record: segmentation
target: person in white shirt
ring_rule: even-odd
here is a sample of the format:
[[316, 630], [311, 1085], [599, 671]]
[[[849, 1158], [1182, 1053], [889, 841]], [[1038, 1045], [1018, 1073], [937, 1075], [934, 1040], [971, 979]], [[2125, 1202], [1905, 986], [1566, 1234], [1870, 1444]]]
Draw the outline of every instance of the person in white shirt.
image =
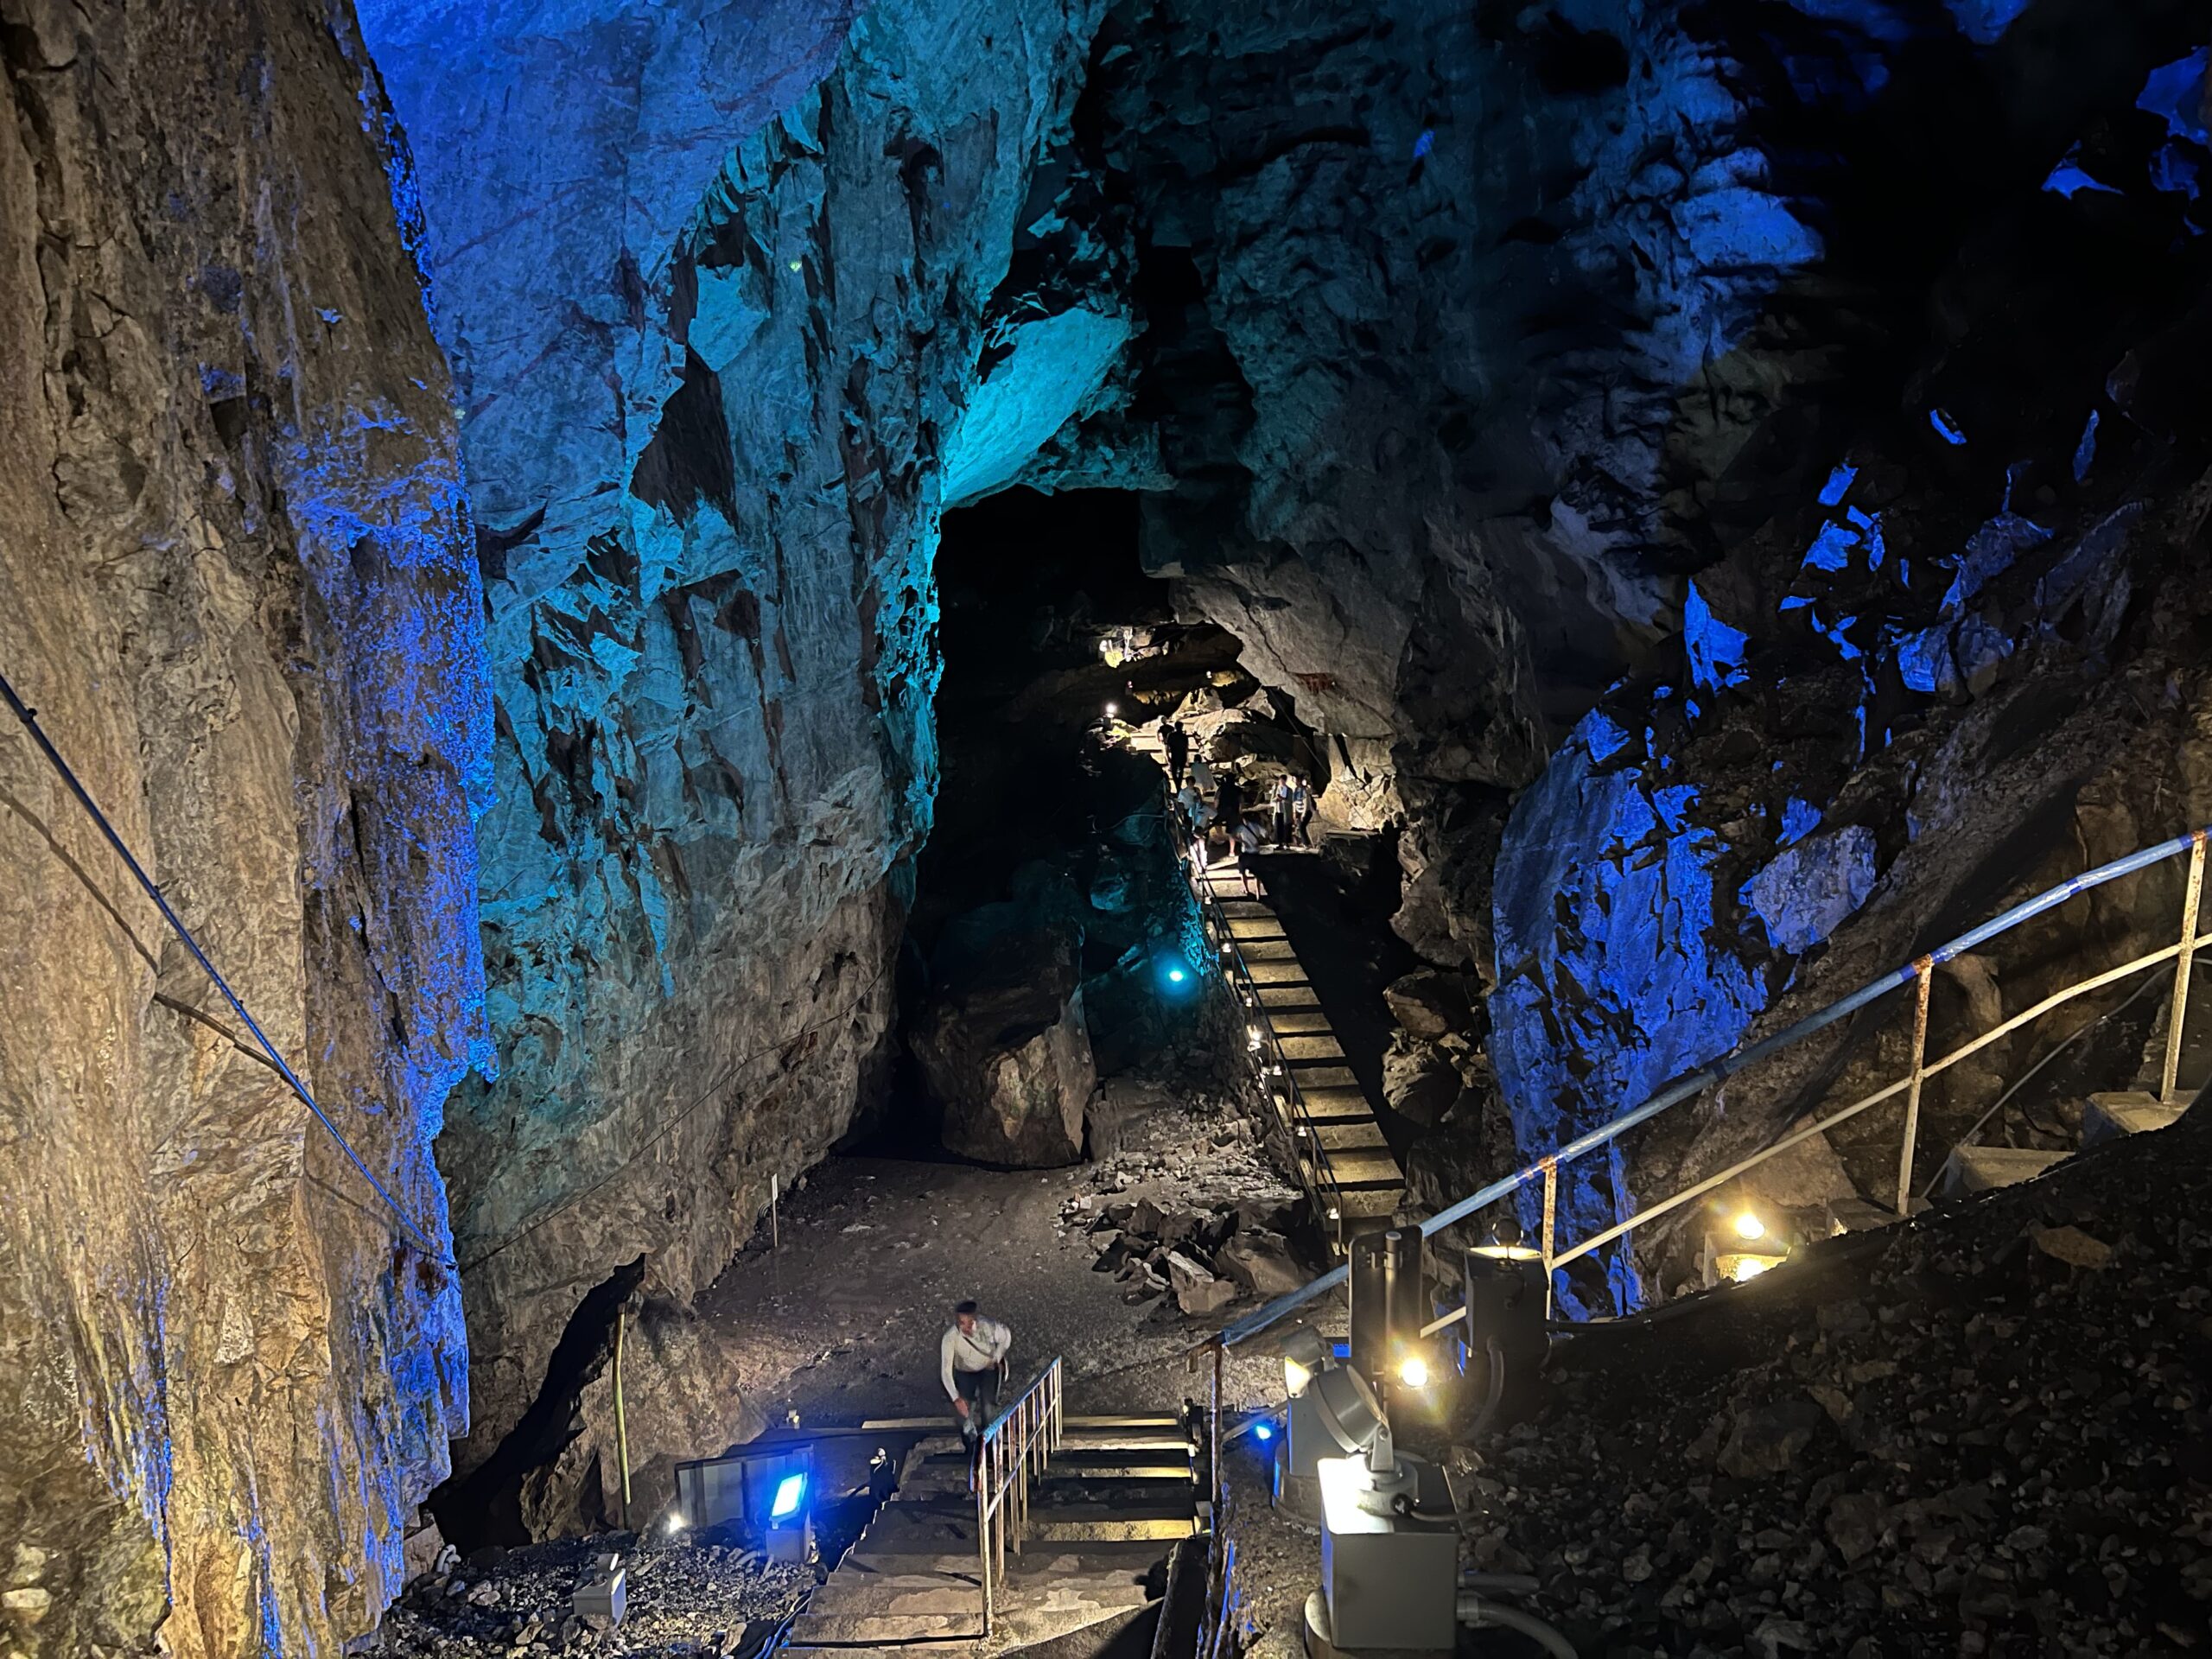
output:
[[974, 1445], [995, 1410], [1014, 1338], [1008, 1325], [980, 1315], [976, 1302], [966, 1300], [954, 1308], [954, 1324], [945, 1331], [940, 1344], [940, 1380], [960, 1421], [963, 1438]]

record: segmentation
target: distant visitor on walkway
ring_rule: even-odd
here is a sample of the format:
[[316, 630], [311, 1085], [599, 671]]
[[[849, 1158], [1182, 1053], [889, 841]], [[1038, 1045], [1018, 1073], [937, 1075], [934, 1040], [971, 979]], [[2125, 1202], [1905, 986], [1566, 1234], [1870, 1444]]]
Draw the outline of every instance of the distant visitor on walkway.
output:
[[1184, 772], [1190, 756], [1190, 738], [1176, 721], [1171, 719], [1163, 723], [1161, 736], [1162, 747], [1170, 773], [1171, 786], [1179, 790], [1182, 787]]

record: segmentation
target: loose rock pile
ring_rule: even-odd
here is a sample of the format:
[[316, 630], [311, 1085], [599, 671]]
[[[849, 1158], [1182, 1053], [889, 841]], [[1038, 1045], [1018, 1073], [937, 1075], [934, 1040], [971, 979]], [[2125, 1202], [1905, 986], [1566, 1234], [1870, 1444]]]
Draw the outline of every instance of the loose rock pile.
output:
[[1630, 1354], [1617, 1341], [1554, 1367], [1564, 1374], [1549, 1408], [1487, 1448], [1471, 1545], [1477, 1567], [1537, 1574], [1543, 1590], [1531, 1603], [1592, 1656], [2101, 1655], [2212, 1652], [2212, 1228], [2195, 1207], [2212, 1169], [2212, 1107], [2205, 1121], [2109, 1148], [1951, 1216], [1932, 1217], [1853, 1256], [1838, 1249], [1723, 1296], [1729, 1305], [1654, 1328]]
[[465, 1655], [527, 1659], [552, 1655], [632, 1656], [637, 1659], [702, 1659], [739, 1651], [751, 1621], [778, 1621], [795, 1610], [817, 1583], [814, 1568], [767, 1562], [759, 1553], [713, 1544], [640, 1547], [626, 1552], [628, 1612], [617, 1630], [597, 1629], [572, 1611], [571, 1595], [610, 1543], [602, 1539], [567, 1541], [509, 1552], [481, 1551], [468, 1565], [452, 1561], [416, 1580], [375, 1635], [348, 1651], [380, 1659], [461, 1659]]
[[1094, 1271], [1113, 1274], [1128, 1287], [1122, 1299], [1132, 1305], [1171, 1293], [1180, 1313], [1193, 1319], [1209, 1319], [1248, 1294], [1262, 1300], [1300, 1287], [1313, 1275], [1290, 1247], [1288, 1233], [1301, 1222], [1302, 1201], [1274, 1198], [1247, 1199], [1230, 1206], [1200, 1209], [1164, 1207], [1150, 1198], [1109, 1203], [1102, 1208], [1088, 1195], [1073, 1198], [1063, 1210], [1063, 1219], [1084, 1224], [1096, 1255]]

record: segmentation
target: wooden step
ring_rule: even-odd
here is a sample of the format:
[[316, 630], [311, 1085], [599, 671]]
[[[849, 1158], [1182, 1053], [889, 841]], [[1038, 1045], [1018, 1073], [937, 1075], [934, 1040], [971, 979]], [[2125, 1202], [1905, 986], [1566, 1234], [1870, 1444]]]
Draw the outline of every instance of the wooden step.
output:
[[817, 1614], [803, 1612], [793, 1620], [789, 1640], [791, 1646], [874, 1646], [954, 1637], [981, 1638], [981, 1610], [979, 1605], [963, 1612], [920, 1615]]
[[1944, 1166], [1942, 1189], [1950, 1196], [1969, 1195], [2014, 1185], [2038, 1177], [2067, 1157], [2065, 1153], [2018, 1148], [1963, 1147], [1955, 1149]]
[[1368, 1150], [1388, 1151], [1388, 1143], [1378, 1123], [1370, 1116], [1362, 1120], [1317, 1122], [1313, 1131], [1315, 1140], [1325, 1154], [1330, 1154], [1332, 1160], [1341, 1153]]
[[2138, 1091], [2091, 1094], [2084, 1110], [2081, 1143], [2086, 1147], [2167, 1128], [2177, 1121], [2184, 1109], [2181, 1103], [2164, 1103], [2156, 1095]]
[[1363, 1187], [1381, 1184], [1393, 1185], [1403, 1190], [1403, 1176], [1397, 1161], [1386, 1147], [1379, 1150], [1325, 1152], [1324, 1157], [1338, 1185]]
[[1248, 962], [1248, 975], [1255, 985], [1262, 987], [1291, 985], [1304, 986], [1308, 982], [1306, 969], [1294, 957], [1286, 960]]
[[1327, 1015], [1320, 1008], [1287, 1009], [1268, 1007], [1264, 1010], [1268, 1025], [1280, 1038], [1293, 1035], [1334, 1034]]
[[1394, 1192], [1386, 1189], [1355, 1190], [1342, 1194], [1343, 1221], [1370, 1220], [1389, 1217], [1395, 1214], [1403, 1202], [1403, 1189], [1399, 1189]]

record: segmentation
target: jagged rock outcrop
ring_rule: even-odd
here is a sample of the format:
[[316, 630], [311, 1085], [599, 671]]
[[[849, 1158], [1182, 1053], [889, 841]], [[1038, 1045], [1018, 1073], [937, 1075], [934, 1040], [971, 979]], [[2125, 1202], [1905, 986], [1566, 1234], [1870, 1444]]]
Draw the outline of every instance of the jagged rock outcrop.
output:
[[[270, 0], [215, 7], [117, 7], [10, 0], [0, 4], [0, 667], [404, 1215], [444, 1253], [445, 1195], [430, 1154], [449, 1090], [483, 1052], [474, 817], [489, 797], [491, 724], [479, 591], [445, 368], [423, 313], [409, 165], [346, 8]], [[0, 1649], [35, 1659], [329, 1651], [370, 1626], [402, 1583], [402, 1535], [466, 1423], [460, 1287], [448, 1267], [403, 1242], [399, 1224], [275, 1074], [12, 719], [0, 714], [0, 1535], [9, 1546]]]
[[[1690, 586], [1682, 660], [1664, 676], [1627, 682], [1602, 701], [1514, 809], [1497, 867], [1495, 1058], [1522, 1147], [1531, 1156], [1605, 1120], [1733, 1045], [1779, 1029], [2034, 891], [2205, 821], [2204, 679], [2191, 640], [2204, 613], [2205, 423], [2123, 370], [2210, 327], [2190, 283], [2146, 295], [2133, 286], [2148, 263], [2202, 270], [2192, 202], [2167, 154], [2212, 160], [2201, 117], [2157, 108], [2163, 79], [2203, 86], [2202, 49], [2154, 71], [2101, 61], [2098, 72], [2142, 105], [2132, 123], [2100, 128], [2116, 201], [2085, 201], [2034, 174], [1969, 240], [1936, 290], [1943, 320], [1892, 413], [1870, 416], [1801, 504], [1777, 514]], [[1562, 1211], [1586, 1233], [1902, 1073], [1909, 1028], [1864, 1014], [1732, 1081], [1713, 1099], [1562, 1174]], [[1993, 944], [1937, 982], [1930, 1033], [1936, 1053], [2074, 980], [2169, 942], [2178, 922], [2180, 871], [2167, 868]], [[1855, 1197], [1895, 1205], [1898, 1108], [1871, 1112], [1771, 1173], [1776, 1204]], [[1916, 1188], [2009, 1083], [2083, 1014], [2009, 1038], [1928, 1085]], [[1580, 1294], [1624, 1306], [1676, 1282], [1688, 1246], [1680, 1219], [1649, 1228]], [[2033, 276], [2041, 248], [2094, 223], [2108, 251]], [[2133, 986], [2083, 1005], [2101, 1016]], [[2070, 152], [2058, 132], [2043, 166]]]
[[[646, 1295], [680, 1306], [721, 1269], [784, 1180], [824, 1153], [878, 1093], [911, 859], [929, 827], [938, 768], [930, 707], [938, 677], [931, 561], [943, 503], [1012, 473], [1087, 393], [1040, 404], [1057, 376], [995, 403], [978, 395], [984, 365], [1008, 360], [987, 302], [1006, 274], [1038, 160], [1065, 130], [1099, 5], [1091, 0], [893, 0], [864, 11], [833, 3], [423, 7], [372, 0], [366, 26], [422, 154], [441, 334], [454, 358], [479, 519], [499, 719], [499, 805], [483, 824], [486, 952], [500, 1075], [457, 1097], [439, 1156], [452, 1184], [472, 1335], [474, 1433], [457, 1459], [474, 1465], [521, 1420], [572, 1313], [617, 1263], [645, 1256]], [[1110, 326], [1054, 336], [1054, 361], [1091, 361]]]
[[1084, 1012], [1081, 934], [1074, 926], [1008, 902], [959, 919], [931, 964], [938, 981], [908, 1039], [932, 1097], [943, 1111], [942, 1141], [950, 1151], [985, 1163], [1050, 1168], [1078, 1161], [1084, 1152], [1085, 1111], [1098, 1082]]

